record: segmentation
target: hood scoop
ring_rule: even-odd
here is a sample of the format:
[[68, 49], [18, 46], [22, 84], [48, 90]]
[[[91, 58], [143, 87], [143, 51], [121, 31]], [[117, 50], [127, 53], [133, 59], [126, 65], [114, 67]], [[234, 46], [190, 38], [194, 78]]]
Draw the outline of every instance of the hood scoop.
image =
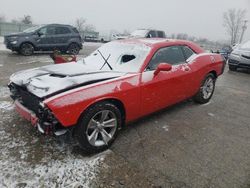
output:
[[50, 77], [63, 78], [68, 77], [66, 75], [60, 74], [50, 74]]

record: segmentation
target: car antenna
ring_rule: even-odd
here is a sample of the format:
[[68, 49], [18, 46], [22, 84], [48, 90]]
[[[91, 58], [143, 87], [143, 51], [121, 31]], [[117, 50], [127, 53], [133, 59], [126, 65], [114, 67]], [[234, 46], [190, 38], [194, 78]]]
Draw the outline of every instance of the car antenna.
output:
[[97, 50], [104, 60], [105, 62], [100, 69], [101, 70], [105, 65], [106, 63], [108, 65], [111, 70], [113, 70], [113, 69], [109, 63], [108, 62], [109, 57], [110, 59], [111, 54], [109, 54], [109, 55], [106, 60], [102, 53], [98, 50]]

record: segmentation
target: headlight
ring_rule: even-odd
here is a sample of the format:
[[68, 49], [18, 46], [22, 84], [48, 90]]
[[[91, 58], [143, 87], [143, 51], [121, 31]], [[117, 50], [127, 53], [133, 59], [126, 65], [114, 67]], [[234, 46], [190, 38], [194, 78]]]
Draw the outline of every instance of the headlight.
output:
[[11, 42], [16, 41], [17, 41], [18, 37], [16, 36], [12, 36], [14, 37], [10, 37], [9, 39]]
[[17, 41], [12, 41], [11, 44], [17, 44]]

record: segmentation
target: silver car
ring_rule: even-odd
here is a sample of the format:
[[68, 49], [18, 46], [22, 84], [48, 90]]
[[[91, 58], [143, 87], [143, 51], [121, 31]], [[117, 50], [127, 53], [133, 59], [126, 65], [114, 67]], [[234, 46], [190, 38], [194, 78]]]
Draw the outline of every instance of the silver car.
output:
[[236, 71], [238, 67], [239, 68], [246, 68], [250, 69], [250, 41], [249, 41], [245, 43], [241, 45], [240, 45], [235, 49], [234, 49], [230, 55], [228, 60], [229, 70], [234, 71]]

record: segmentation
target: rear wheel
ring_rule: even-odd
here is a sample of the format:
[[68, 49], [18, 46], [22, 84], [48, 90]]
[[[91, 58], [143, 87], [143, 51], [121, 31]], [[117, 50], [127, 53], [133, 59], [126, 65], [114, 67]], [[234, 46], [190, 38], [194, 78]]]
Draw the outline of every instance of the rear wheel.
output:
[[80, 49], [79, 45], [75, 43], [73, 43], [69, 45], [68, 50], [67, 50], [69, 54], [76, 55], [79, 53]]
[[229, 70], [232, 71], [236, 71], [237, 69], [237, 67], [232, 65], [229, 65]]
[[29, 56], [33, 54], [34, 52], [34, 48], [32, 44], [28, 43], [23, 43], [20, 47], [20, 48], [19, 52], [23, 55], [25, 56]]
[[94, 153], [102, 151], [110, 147], [117, 135], [118, 129], [121, 125], [122, 120], [120, 111], [114, 104], [107, 102], [101, 102], [103, 103], [98, 103], [92, 106], [86, 110], [82, 116], [77, 126], [75, 135], [78, 142], [81, 148], [85, 151], [89, 153]]
[[215, 80], [216, 80], [214, 75], [211, 73], [207, 75], [203, 81], [199, 90], [197, 94], [195, 95], [194, 100], [196, 102], [202, 104], [209, 102], [209, 101], [211, 98], [214, 92], [215, 86]]

